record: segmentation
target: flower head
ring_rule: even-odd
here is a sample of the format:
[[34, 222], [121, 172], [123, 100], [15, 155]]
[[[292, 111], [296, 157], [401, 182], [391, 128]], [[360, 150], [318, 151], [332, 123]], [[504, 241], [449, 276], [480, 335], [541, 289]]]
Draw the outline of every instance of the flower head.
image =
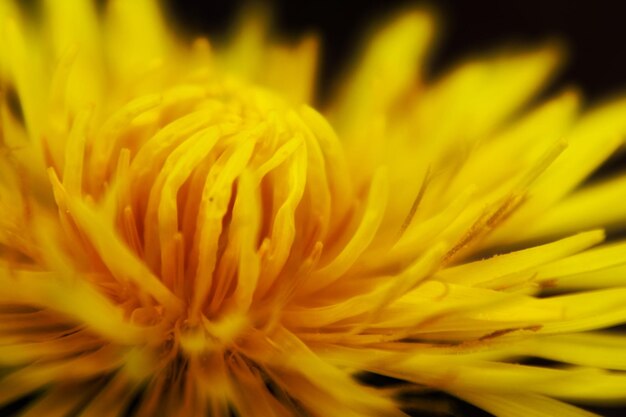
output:
[[[0, 407], [30, 395], [23, 416], [294, 416], [399, 416], [420, 405], [420, 394], [434, 390], [451, 394], [499, 416], [591, 416], [570, 403], [626, 402], [625, 336], [597, 331], [626, 321], [626, 243], [603, 244], [603, 227], [623, 227], [626, 217], [621, 200], [626, 184], [624, 175], [599, 183], [583, 183], [601, 163], [621, 148], [626, 128], [626, 100], [619, 99], [580, 114], [575, 91], [528, 106], [560, 61], [560, 47], [552, 45], [488, 55], [464, 62], [434, 82], [425, 81], [422, 64], [435, 27], [429, 12], [405, 12], [375, 33], [362, 57], [328, 106], [313, 110], [317, 40], [313, 37], [288, 45], [268, 41], [262, 20], [251, 14], [232, 41], [216, 46], [204, 38], [190, 43], [170, 34], [153, 0], [110, 0], [101, 16], [88, 0], [42, 1], [42, 20], [28, 19], [11, 1], [1, 0], [0, 17]], [[363, 373], [398, 379], [393, 387], [365, 383]], [[549, 359], [560, 366], [519, 363], [526, 358]]]

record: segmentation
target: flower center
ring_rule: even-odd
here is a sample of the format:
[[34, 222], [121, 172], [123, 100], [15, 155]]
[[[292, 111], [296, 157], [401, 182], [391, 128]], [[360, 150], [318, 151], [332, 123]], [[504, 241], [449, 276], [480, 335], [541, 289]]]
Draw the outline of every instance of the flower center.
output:
[[[62, 181], [56, 180], [56, 195], [63, 217], [77, 227], [66, 232], [68, 248], [86, 240], [83, 251], [73, 250], [77, 258], [88, 257], [88, 266], [98, 265], [96, 285], [123, 308], [135, 324], [154, 325], [165, 319], [167, 333], [174, 332], [184, 352], [195, 353], [230, 344], [246, 329], [269, 329], [280, 321], [281, 309], [290, 302], [322, 255], [322, 248], [331, 249], [350, 211], [348, 176], [340, 170], [342, 155], [331, 130], [320, 116], [308, 107], [293, 108], [270, 92], [229, 79], [219, 83], [177, 86], [161, 95], [136, 98], [100, 123], [91, 112], [75, 116], [69, 141], [84, 137], [83, 143], [67, 145], [79, 154], [67, 154]], [[67, 170], [73, 163], [77, 171]]]

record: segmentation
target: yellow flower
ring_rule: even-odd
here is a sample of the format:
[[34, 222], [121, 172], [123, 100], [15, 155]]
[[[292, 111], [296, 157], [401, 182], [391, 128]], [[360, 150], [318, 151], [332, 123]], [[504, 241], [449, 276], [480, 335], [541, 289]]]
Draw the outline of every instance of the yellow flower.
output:
[[[216, 46], [203, 39], [189, 43], [169, 33], [153, 0], [110, 0], [101, 17], [87, 0], [43, 0], [40, 19], [26, 18], [10, 0], [0, 0], [0, 400], [5, 412], [25, 398], [24, 416], [243, 416], [401, 416], [403, 409], [442, 411], [437, 404], [419, 401], [424, 392], [442, 391], [503, 417], [593, 415], [571, 404], [626, 403], [626, 335], [595, 331], [626, 322], [626, 243], [605, 243], [602, 228], [626, 226], [624, 174], [603, 182], [583, 182], [600, 164], [622, 147], [626, 126], [626, 100], [621, 98], [581, 113], [575, 90], [528, 106], [561, 59], [558, 45], [489, 54], [463, 63], [432, 83], [423, 81], [423, 62], [435, 25], [425, 11], [405, 12], [375, 33], [361, 58], [327, 107], [312, 109], [317, 47], [314, 36], [288, 45], [268, 41], [263, 20], [249, 14], [232, 40]], [[366, 384], [364, 373], [398, 379], [394, 385]]]

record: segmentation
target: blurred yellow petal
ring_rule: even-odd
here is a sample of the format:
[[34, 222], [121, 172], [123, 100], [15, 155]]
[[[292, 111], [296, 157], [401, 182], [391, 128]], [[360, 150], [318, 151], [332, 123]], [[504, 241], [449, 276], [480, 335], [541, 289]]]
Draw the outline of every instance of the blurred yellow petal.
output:
[[95, 5], [82, 0], [74, 0], [62, 1], [46, 0], [44, 4], [46, 15], [46, 20], [49, 25], [49, 37], [55, 57], [61, 57], [71, 49], [75, 48], [76, 52], [64, 95], [68, 107], [72, 110], [76, 110], [88, 105], [100, 102], [104, 86], [104, 62], [102, 54], [101, 37], [101, 30], [95, 10]]
[[626, 362], [624, 358], [623, 351], [626, 346], [623, 335], [606, 333], [580, 333], [557, 335], [532, 339], [522, 340], [512, 346], [511, 353], [516, 354], [539, 357], [562, 362], [591, 367], [619, 370], [626, 370]]
[[626, 212], [622, 204], [622, 197], [626, 192], [626, 177], [621, 176], [584, 187], [570, 195], [546, 212], [544, 216], [525, 231], [522, 236], [526, 239], [535, 239], [546, 236], [558, 235], [583, 228], [589, 228], [599, 225], [603, 225], [622, 229], [626, 221]]
[[[142, 79], [154, 68], [164, 64], [170, 55], [174, 41], [166, 29], [157, 1], [151, 0], [135, 0], [131, 1], [115, 0], [106, 3], [107, 12], [105, 16], [104, 29], [105, 52], [107, 56], [107, 63], [111, 68], [112, 76], [116, 77], [116, 81], [129, 88], [138, 88], [131, 83], [138, 83], [142, 86]], [[162, 86], [152, 86], [148, 84], [145, 88], [150, 89]]]
[[554, 416], [573, 417], [593, 417], [598, 415], [553, 399], [543, 396], [531, 394], [490, 394], [462, 391], [458, 391], [455, 395], [488, 411], [498, 417], [525, 417], [530, 415], [538, 417], [550, 417]]
[[511, 233], [512, 230], [522, 230], [529, 217], [543, 212], [558, 202], [568, 193], [592, 173], [604, 161], [616, 151], [623, 143], [626, 130], [623, 115], [626, 110], [626, 100], [615, 100], [585, 114], [565, 137], [568, 145], [561, 156], [546, 171], [537, 181], [533, 188], [532, 196], [516, 218], [508, 225], [510, 234], [508, 238], [501, 237], [507, 233], [505, 227], [494, 236], [494, 240], [504, 239], [510, 241], [513, 235], [521, 238], [524, 234]]
[[429, 14], [418, 11], [413, 11], [401, 15], [380, 30], [372, 37], [364, 54], [356, 66], [355, 73], [350, 75], [342, 89], [341, 98], [335, 105], [337, 114], [335, 122], [340, 133], [347, 133], [351, 140], [352, 130], [359, 129], [356, 133], [360, 135], [367, 132], [369, 123], [375, 118], [383, 117], [403, 94], [408, 94], [410, 89], [418, 80], [424, 57], [433, 35], [433, 21]]

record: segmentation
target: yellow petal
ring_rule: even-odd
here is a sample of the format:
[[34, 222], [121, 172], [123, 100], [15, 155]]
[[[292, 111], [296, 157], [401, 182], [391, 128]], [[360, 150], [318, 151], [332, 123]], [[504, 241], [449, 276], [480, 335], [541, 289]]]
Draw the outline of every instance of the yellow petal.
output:
[[84, 202], [68, 198], [67, 202], [71, 213], [77, 223], [89, 238], [91, 243], [109, 268], [114, 276], [123, 281], [128, 280], [135, 282], [143, 289], [164, 305], [171, 309], [172, 313], [180, 311], [180, 300], [147, 268], [145, 264], [136, 257], [114, 232], [114, 227], [107, 225], [104, 219], [87, 206]]
[[626, 133], [626, 126], [623, 115], [626, 110], [626, 100], [620, 99], [601, 106], [582, 117], [565, 138], [568, 144], [567, 148], [537, 180], [533, 185], [529, 199], [516, 216], [491, 239], [491, 243], [507, 241], [511, 242], [523, 240], [527, 223], [530, 218], [540, 217], [543, 212], [554, 205], [570, 192], [588, 176], [622, 144]]
[[48, 37], [56, 57], [60, 57], [72, 47], [77, 51], [67, 83], [64, 98], [70, 111], [101, 102], [104, 86], [104, 67], [99, 23], [92, 2], [77, 0], [56, 1], [52, 0], [45, 0], [46, 21], [49, 26]]
[[599, 415], [548, 397], [532, 394], [491, 394], [482, 392], [462, 391], [455, 391], [454, 395], [467, 401], [489, 412], [498, 417], [552, 417], [556, 416], [569, 417], [599, 417]]
[[156, 65], [160, 65], [170, 52], [173, 44], [171, 36], [167, 33], [157, 2], [153, 0], [135, 0], [131, 1], [115, 0], [107, 2], [104, 28], [106, 45], [107, 60], [112, 66], [113, 73], [118, 82], [126, 84], [135, 81]]
[[530, 224], [526, 230], [521, 232], [524, 239], [528, 240], [564, 234], [576, 230], [590, 228], [598, 226], [622, 228], [626, 222], [626, 211], [622, 204], [622, 196], [626, 194], [626, 176], [619, 176], [609, 180], [587, 186], [567, 197]]
[[11, 293], [0, 295], [3, 302], [18, 302], [28, 305], [47, 307], [62, 314], [69, 319], [83, 323], [95, 332], [120, 343], [135, 343], [148, 337], [151, 331], [126, 321], [121, 310], [83, 280], [66, 281], [54, 273], [45, 273], [9, 272], [5, 270], [0, 270], [0, 282], [3, 288], [11, 288]]
[[267, 58], [260, 78], [260, 82], [281, 93], [292, 102], [297, 104], [313, 102], [314, 97], [319, 42], [316, 37], [308, 37], [293, 47], [286, 46], [284, 47], [276, 46], [267, 51]]
[[621, 370], [626, 370], [626, 359], [623, 354], [626, 344], [626, 339], [623, 334], [598, 333], [584, 333], [566, 334], [526, 339], [512, 344], [511, 349], [513, 353], [544, 358], [556, 361], [597, 368]]
[[339, 254], [326, 265], [320, 269], [303, 284], [303, 290], [312, 291], [323, 288], [335, 281], [350, 268], [374, 238], [385, 212], [385, 208], [388, 192], [388, 187], [386, 170], [381, 169], [377, 173], [372, 182], [360, 223], [355, 231], [351, 235], [348, 243], [344, 246]]
[[604, 233], [600, 231], [593, 231], [580, 234], [552, 243], [502, 255], [498, 255], [488, 259], [460, 265], [455, 267], [446, 269], [438, 273], [437, 277], [444, 281], [467, 285], [473, 285], [518, 272], [524, 272], [532, 268], [557, 260], [584, 250], [601, 242], [604, 238]]
[[358, 128], [358, 135], [366, 133], [371, 119], [383, 116], [403, 94], [407, 94], [416, 81], [422, 66], [424, 56], [433, 34], [433, 18], [423, 11], [414, 11], [403, 14], [393, 20], [376, 33], [369, 42], [356, 70], [343, 85], [343, 90], [334, 106], [334, 121], [340, 133], [347, 133], [349, 139], [355, 139], [353, 130]]

